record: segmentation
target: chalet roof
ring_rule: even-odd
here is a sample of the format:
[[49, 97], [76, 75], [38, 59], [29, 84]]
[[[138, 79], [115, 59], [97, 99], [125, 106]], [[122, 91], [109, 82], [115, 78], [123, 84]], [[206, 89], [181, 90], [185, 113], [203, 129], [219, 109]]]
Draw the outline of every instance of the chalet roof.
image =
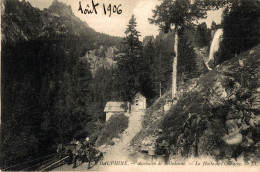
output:
[[135, 99], [138, 98], [142, 97], [147, 98], [144, 96], [139, 92], [137, 92], [134, 97]]
[[125, 111], [124, 104], [126, 103], [122, 102], [107, 102], [105, 107], [104, 112], [125, 112], [126, 110]]

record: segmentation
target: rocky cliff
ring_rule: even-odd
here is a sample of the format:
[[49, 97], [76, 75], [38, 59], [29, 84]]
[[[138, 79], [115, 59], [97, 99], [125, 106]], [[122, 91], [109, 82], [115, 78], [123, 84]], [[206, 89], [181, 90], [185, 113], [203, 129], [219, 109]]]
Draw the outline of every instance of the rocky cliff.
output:
[[220, 65], [215, 69], [206, 73], [195, 79], [189, 81], [183, 85], [179, 85], [178, 89], [179, 99], [177, 104], [172, 106], [168, 111], [164, 111], [163, 107], [170, 96], [170, 92], [159, 99], [147, 110], [143, 120], [143, 128], [132, 141], [132, 145], [139, 150], [143, 150], [156, 149], [158, 154], [168, 151], [171, 157], [177, 156], [188, 157], [197, 157], [210, 156], [217, 159], [236, 159], [241, 157], [248, 163], [260, 160], [260, 139], [259, 135], [260, 127], [260, 61], [259, 57], [260, 53], [260, 44], [250, 50], [240, 54], [239, 56], [227, 61]]
[[98, 69], [103, 67], [104, 68], [109, 69], [107, 68], [115, 67], [116, 63], [116, 59], [118, 58], [119, 54], [119, 50], [115, 47], [114, 46], [108, 47], [100, 46], [99, 49], [96, 49], [88, 51], [83, 57], [80, 58], [85, 59], [86, 59], [90, 65], [91, 71], [94, 76]]
[[[16, 43], [19, 41], [26, 41], [38, 38], [40, 36], [46, 35], [50, 35], [52, 30], [57, 34], [63, 34], [70, 33], [79, 34], [86, 30], [90, 30], [87, 24], [83, 22], [78, 18], [74, 16], [72, 12], [71, 7], [57, 1], [53, 1], [52, 5], [48, 9], [40, 10], [37, 8], [32, 7], [30, 3], [24, 1], [20, 2], [16, 0], [8, 0], [3, 2], [3, 7], [4, 9], [2, 15], [2, 41], [10, 43]], [[80, 29], [74, 29], [78, 27]]]

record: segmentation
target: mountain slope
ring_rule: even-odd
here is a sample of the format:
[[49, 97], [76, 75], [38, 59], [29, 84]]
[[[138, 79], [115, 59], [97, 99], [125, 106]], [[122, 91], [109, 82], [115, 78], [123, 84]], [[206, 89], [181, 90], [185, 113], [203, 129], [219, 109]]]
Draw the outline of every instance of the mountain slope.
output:
[[259, 57], [260, 53], [260, 44], [250, 50], [242, 53], [237, 57], [225, 62], [215, 69], [179, 87], [179, 99], [177, 104], [168, 111], [164, 113], [163, 109], [166, 99], [170, 97], [170, 92], [158, 100], [147, 110], [143, 120], [143, 128], [132, 141], [132, 144], [138, 149], [148, 150], [156, 147], [158, 153], [163, 150], [157, 145], [163, 142], [167, 142], [169, 146], [170, 159], [176, 156], [189, 157], [196, 157], [211, 156], [217, 159], [226, 159], [242, 157], [248, 163], [259, 160], [260, 144], [259, 132], [260, 128], [260, 61]]
[[34, 8], [27, 2], [20, 2], [16, 0], [9, 0], [7, 1], [3, 1], [2, 22], [2, 41], [5, 42], [16, 42], [19, 40], [27, 40], [32, 39], [38, 36], [38, 34], [43, 27], [44, 25], [44, 21], [41, 17], [42, 12], [38, 9]]
[[54, 0], [50, 7], [46, 9], [42, 10], [32, 7], [30, 3], [24, 1], [20, 2], [17, 0], [3, 0], [2, 25], [2, 41], [8, 43], [15, 43], [19, 41], [26, 41], [37, 38], [43, 36], [47, 36], [52, 39], [53, 34], [63, 36], [70, 34], [85, 36], [88, 36], [89, 42], [93, 42], [91, 47], [102, 45], [113, 46], [117, 45], [121, 42], [121, 38], [111, 36], [97, 32], [93, 29], [89, 27], [87, 23], [82, 21], [77, 17], [73, 13], [71, 7], [61, 2]]

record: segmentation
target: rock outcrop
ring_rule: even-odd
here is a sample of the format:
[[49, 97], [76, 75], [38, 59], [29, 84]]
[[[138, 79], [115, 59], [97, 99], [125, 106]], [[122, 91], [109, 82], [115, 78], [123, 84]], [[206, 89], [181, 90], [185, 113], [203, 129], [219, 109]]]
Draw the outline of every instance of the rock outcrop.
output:
[[81, 57], [82, 59], [86, 59], [90, 65], [91, 71], [93, 75], [94, 77], [95, 75], [95, 74], [99, 68], [110, 68], [115, 66], [116, 64], [116, 59], [118, 58], [118, 54], [119, 50], [115, 47], [113, 46], [104, 48], [103, 46], [99, 46], [101, 47], [98, 49], [88, 51], [85, 55], [86, 56]]

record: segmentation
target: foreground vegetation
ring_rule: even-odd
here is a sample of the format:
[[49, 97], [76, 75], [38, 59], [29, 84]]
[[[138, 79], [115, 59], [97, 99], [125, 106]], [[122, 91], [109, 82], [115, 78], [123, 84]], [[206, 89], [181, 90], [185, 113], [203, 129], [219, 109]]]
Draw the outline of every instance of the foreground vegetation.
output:
[[[144, 118], [143, 129], [132, 141], [132, 145], [141, 146], [143, 141], [147, 139], [152, 140], [151, 144], [157, 145], [164, 140], [169, 143], [169, 148], [171, 156], [193, 157], [210, 156], [218, 160], [223, 159], [237, 158], [242, 155], [246, 163], [250, 163], [260, 161], [259, 153], [260, 149], [259, 144], [259, 136], [257, 136], [257, 132], [259, 125], [259, 103], [257, 103], [259, 95], [259, 83], [256, 81], [259, 80], [259, 60], [260, 44], [250, 50], [245, 52], [238, 56], [239, 59], [244, 59], [245, 66], [240, 66], [237, 58], [232, 59], [219, 66], [218, 68], [207, 73], [198, 78], [193, 80], [186, 84], [178, 86], [183, 90], [178, 101], [178, 103], [166, 112], [162, 110], [164, 104], [159, 103], [166, 100], [167, 95], [158, 100], [151, 108], [147, 110]], [[239, 140], [240, 136], [243, 139]], [[155, 138], [153, 141], [151, 138]]]
[[112, 138], [120, 138], [120, 136], [119, 135], [123, 133], [123, 132], [128, 126], [128, 121], [129, 123], [128, 117], [123, 114], [118, 114], [111, 116], [111, 117], [107, 122], [102, 130], [99, 132], [98, 137], [96, 143], [97, 146], [100, 146], [104, 144], [109, 145], [114, 144], [112, 140], [114, 139]]

